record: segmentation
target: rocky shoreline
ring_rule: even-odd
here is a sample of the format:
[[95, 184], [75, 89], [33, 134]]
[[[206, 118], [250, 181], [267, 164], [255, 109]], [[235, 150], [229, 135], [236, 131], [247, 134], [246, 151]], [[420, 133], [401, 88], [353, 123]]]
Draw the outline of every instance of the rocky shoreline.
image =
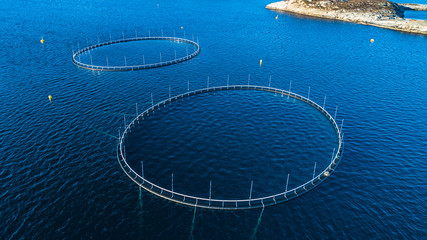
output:
[[282, 11], [303, 15], [322, 18], [332, 19], [385, 28], [405, 32], [427, 35], [427, 20], [404, 19], [404, 11], [409, 10], [427, 11], [427, 5], [421, 4], [399, 4], [390, 2], [386, 0], [367, 0], [363, 2], [356, 0], [349, 0], [345, 1], [335, 0], [287, 0], [273, 3], [266, 6], [267, 9]]
[[403, 4], [404, 3], [400, 4], [401, 3], [397, 4], [401, 6], [406, 10], [421, 11], [427, 11], [427, 4], [413, 4], [409, 3]]

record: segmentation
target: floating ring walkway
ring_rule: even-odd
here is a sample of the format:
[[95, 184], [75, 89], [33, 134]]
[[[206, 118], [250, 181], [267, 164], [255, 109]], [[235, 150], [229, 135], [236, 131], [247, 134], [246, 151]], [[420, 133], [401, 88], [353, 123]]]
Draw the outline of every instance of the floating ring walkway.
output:
[[[129, 71], [145, 69], [161, 67], [170, 65], [175, 64], [186, 61], [194, 57], [199, 54], [200, 50], [199, 44], [191, 40], [183, 38], [171, 37], [136, 37], [134, 38], [130, 38], [117, 40], [101, 43], [95, 45], [89, 46], [80, 50], [73, 54], [72, 61], [76, 66], [87, 69], [101, 71]], [[120, 43], [136, 41], [143, 41], [146, 40], [164, 40], [182, 42], [192, 44], [194, 47], [194, 52], [190, 54], [180, 58], [176, 58], [168, 61], [155, 63], [138, 65], [126, 66], [105, 66], [89, 64], [86, 64], [79, 61], [79, 55], [85, 52], [104, 46]]]
[[[184, 93], [167, 99], [151, 106], [131, 121], [126, 127], [124, 131], [119, 137], [117, 153], [118, 162], [123, 170], [130, 179], [149, 192], [165, 199], [189, 206], [213, 209], [233, 210], [242, 209], [251, 209], [274, 205], [285, 202], [307, 192], [315, 187], [325, 180], [332, 173], [339, 163], [343, 153], [344, 147], [342, 128], [339, 128], [334, 118], [322, 107], [310, 99], [289, 91], [269, 87], [249, 85], [231, 85], [229, 86], [210, 87]], [[226, 90], [253, 90], [270, 92], [288, 96], [301, 101], [310, 105], [319, 111], [328, 119], [334, 128], [338, 141], [337, 151], [333, 151], [331, 160], [328, 166], [316, 175], [313, 171], [313, 178], [301, 185], [292, 189], [288, 190], [286, 184], [286, 191], [260, 198], [236, 199], [221, 199], [207, 198], [188, 195], [173, 191], [173, 185], [171, 189], [167, 189], [152, 183], [142, 175], [134, 171], [129, 165], [126, 159], [124, 148], [124, 141], [127, 134], [135, 124], [136, 122], [148, 117], [157, 109], [169, 103], [188, 97], [200, 94]]]

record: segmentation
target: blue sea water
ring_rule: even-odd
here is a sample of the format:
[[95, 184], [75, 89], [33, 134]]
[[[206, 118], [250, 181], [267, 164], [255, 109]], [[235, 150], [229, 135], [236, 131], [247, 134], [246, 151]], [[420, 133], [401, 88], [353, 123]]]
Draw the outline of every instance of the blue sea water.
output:
[[[262, 0], [192, 1], [149, 0], [145, 1], [7, 1], [0, 3], [0, 118], [0, 195], [0, 239], [190, 239], [426, 239], [427, 153], [427, 37], [349, 23], [308, 18], [270, 11], [264, 8], [270, 2]], [[191, 89], [205, 87], [208, 76], [211, 86], [225, 84], [229, 74], [231, 84], [246, 84], [249, 73], [252, 84], [268, 85], [270, 76], [272, 87], [288, 89], [291, 80], [293, 91], [306, 95], [310, 86], [310, 98], [321, 104], [326, 94], [326, 109], [332, 113], [338, 105], [337, 120], [344, 119], [345, 145], [344, 157], [334, 174], [315, 189], [289, 202], [262, 210], [238, 211], [215, 211], [190, 208], [166, 201], [140, 190], [122, 171], [115, 157], [118, 131], [123, 124], [123, 114], [129, 119], [134, 116], [136, 102], [141, 109], [151, 104], [151, 93], [155, 102], [165, 99], [169, 93], [176, 94], [186, 91], [188, 81]], [[134, 36], [136, 30], [141, 35], [151, 33], [193, 35], [200, 40], [201, 53], [190, 61], [166, 67], [134, 72], [94, 72], [78, 68], [71, 63], [72, 52], [80, 46], [97, 43], [98, 38], [108, 41], [110, 37]], [[149, 45], [146, 50], [156, 56], [158, 50]], [[278, 142], [272, 142], [278, 150], [285, 147]], [[195, 170], [213, 172], [206, 162], [207, 168]], [[52, 95], [54, 101], [49, 104], [48, 95]], [[42, 45], [39, 41], [42, 37], [46, 42]], [[258, 155], [256, 147], [251, 155]]]
[[405, 14], [405, 18], [412, 19], [423, 20], [427, 20], [427, 11], [406, 11]]
[[306, 103], [278, 94], [244, 90], [232, 90], [199, 95], [157, 109], [132, 129], [125, 139], [126, 160], [137, 173], [141, 173], [144, 164], [144, 177], [155, 184], [171, 190], [171, 174], [174, 174], [174, 191], [201, 197], [208, 197], [210, 181], [213, 185], [213, 199], [248, 199], [250, 192], [250, 184], [252, 180], [255, 187], [251, 197], [256, 198], [285, 192], [288, 174], [290, 173], [289, 190], [310, 181], [317, 169], [317, 174], [329, 167], [333, 150], [338, 148], [338, 136], [331, 122], [318, 110]]

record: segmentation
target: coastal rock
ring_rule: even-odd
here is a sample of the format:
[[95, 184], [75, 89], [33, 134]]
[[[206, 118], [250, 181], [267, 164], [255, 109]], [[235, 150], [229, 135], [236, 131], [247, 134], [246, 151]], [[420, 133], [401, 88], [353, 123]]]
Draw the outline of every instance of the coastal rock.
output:
[[272, 3], [266, 6], [267, 9], [282, 11], [321, 18], [333, 19], [385, 28], [406, 32], [422, 34], [427, 35], [427, 21], [422, 20], [404, 19], [404, 11], [410, 9], [424, 9], [424, 6], [427, 10], [427, 5], [415, 4], [398, 4], [385, 0], [300, 0], [286, 0], [283, 1]]
[[399, 3], [398, 5], [402, 7], [403, 7], [404, 10], [422, 11], [427, 11], [427, 4], [412, 4], [408, 3], [404, 4], [405, 3]]

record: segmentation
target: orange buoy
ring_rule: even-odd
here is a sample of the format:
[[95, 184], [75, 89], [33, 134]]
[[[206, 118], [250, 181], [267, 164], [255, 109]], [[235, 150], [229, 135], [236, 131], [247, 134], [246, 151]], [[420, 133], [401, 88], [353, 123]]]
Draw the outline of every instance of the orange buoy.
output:
[[44, 44], [45, 40], [44, 41], [43, 36], [41, 40], [40, 39], [41, 44]]

